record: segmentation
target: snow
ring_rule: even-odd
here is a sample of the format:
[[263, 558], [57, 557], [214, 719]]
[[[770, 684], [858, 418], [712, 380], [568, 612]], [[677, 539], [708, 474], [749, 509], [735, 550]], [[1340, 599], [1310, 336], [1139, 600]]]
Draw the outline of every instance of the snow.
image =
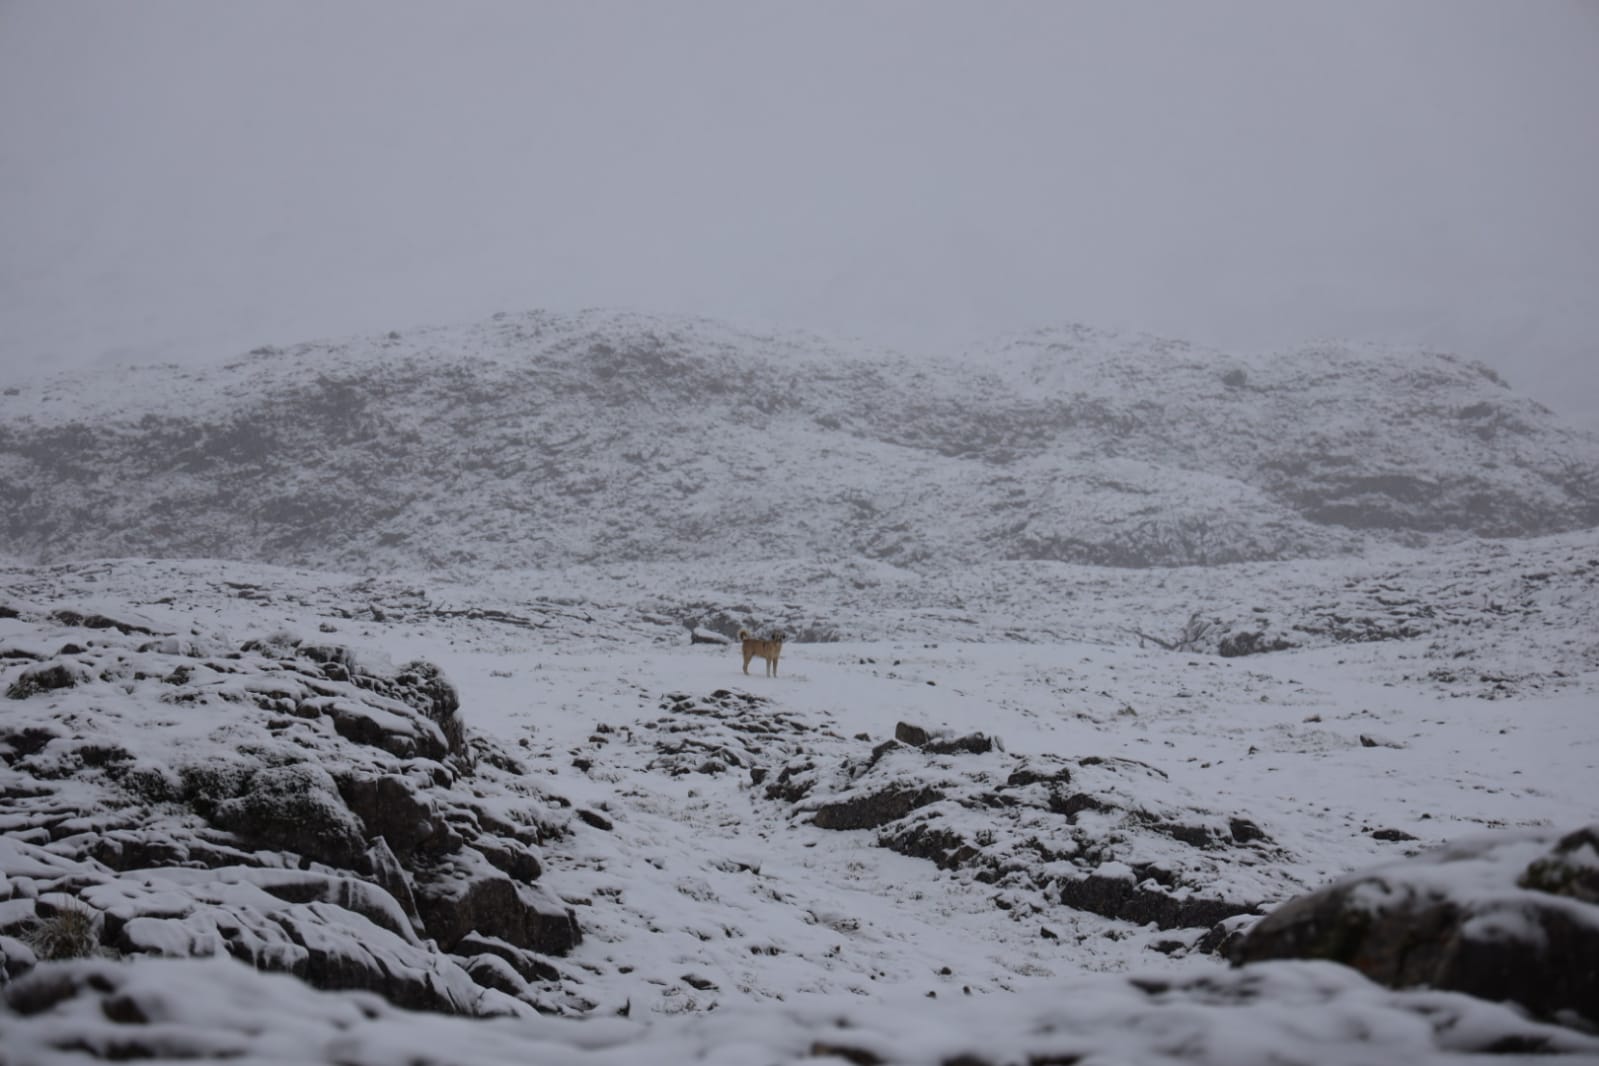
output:
[[[1265, 904], [1442, 844], [1464, 857], [1419, 868], [1413, 884], [1452, 894], [1500, 891], [1505, 870], [1547, 851], [1549, 836], [1592, 821], [1599, 748], [1591, 586], [1592, 534], [1310, 564], [1111, 574], [1053, 563], [916, 576], [878, 562], [773, 564], [760, 581], [699, 564], [523, 573], [461, 584], [399, 573], [384, 581], [239, 563], [123, 560], [3, 571], [0, 600], [26, 609], [77, 601], [118, 619], [131, 607], [158, 636], [7, 618], [8, 640], [48, 653], [77, 640], [111, 676], [14, 703], [8, 715], [50, 707], [54, 721], [92, 721], [135, 759], [154, 758], [140, 720], [161, 720], [196, 753], [217, 750], [218, 713], [142, 697], [140, 673], [166, 674], [181, 644], [209, 656], [177, 690], [318, 696], [264, 655], [242, 665], [224, 656], [243, 639], [277, 634], [348, 645], [362, 662], [436, 661], [459, 692], [468, 728], [513, 751], [569, 835], [541, 846], [541, 891], [576, 911], [585, 939], [562, 961], [544, 1004], [588, 1016], [565, 1023], [538, 1017], [472, 1021], [409, 1014], [362, 995], [322, 993], [221, 960], [98, 962], [156, 1024], [136, 1030], [169, 1054], [237, 1052], [244, 1061], [384, 1061], [421, 1052], [445, 1061], [802, 1061], [828, 1045], [897, 1062], [943, 1061], [969, 1051], [995, 1063], [1074, 1053], [1101, 1062], [1264, 1062], [1296, 1053], [1303, 1062], [1452, 1061], [1514, 1033], [1599, 1058], [1593, 1038], [1536, 1025], [1501, 1007], [1442, 993], [1386, 991], [1331, 965], [1275, 964], [1235, 972], [1193, 947], [1198, 931], [1137, 926], [1066, 908], [1024, 882], [994, 883], [881, 848], [874, 830], [830, 831], [808, 824], [813, 803], [768, 799], [748, 771], [803, 754], [818, 763], [817, 788], [861, 789], [850, 768], [905, 721], [950, 736], [990, 734], [1003, 749], [976, 755], [887, 754], [870, 773], [939, 783], [953, 796], [978, 796], [1020, 766], [1071, 769], [1075, 786], [1217, 833], [1244, 817], [1268, 836], [1247, 861], [1200, 866], [1176, 840], [1136, 836], [1116, 813], [1082, 811], [1075, 830], [1089, 843], [1125, 836], [1157, 870], [1206, 869], [1204, 887]], [[1244, 614], [1263, 603], [1283, 620], [1357, 611], [1374, 588], [1434, 608], [1424, 633], [1352, 644], [1292, 628], [1305, 647], [1237, 660], [1140, 644], [1131, 631], [1180, 624], [1194, 602]], [[128, 880], [84, 887], [81, 898], [127, 921], [131, 940], [155, 954], [204, 954], [209, 919], [157, 924], [212, 898], [247, 916], [286, 909], [265, 887], [297, 876], [296, 870], [153, 871], [136, 897]], [[680, 605], [704, 600], [775, 619], [814, 614], [857, 634], [881, 618], [880, 637], [785, 646], [779, 677], [743, 676], [735, 647], [689, 644]], [[15, 1063], [74, 1061], [72, 1046], [111, 1049], [135, 1031], [108, 1023], [89, 992], [37, 1014], [0, 1014], [0, 1044]], [[311, 944], [367, 952], [406, 972], [429, 966], [400, 916], [361, 917], [334, 881], [293, 927]], [[0, 870], [13, 903], [82, 868], [51, 853], [49, 843], [0, 836]], [[926, 811], [1007, 848], [1005, 823], [949, 800]], [[528, 1004], [477, 988], [452, 962], [435, 979], [514, 1013]], [[532, 799], [493, 792], [480, 809], [503, 820]], [[1028, 867], [1045, 880], [1081, 872], [1067, 857]], [[1121, 855], [1097, 865], [1102, 877], [1139, 878]], [[19, 657], [0, 664], [0, 687], [38, 663]], [[261, 923], [262, 950], [303, 951]], [[1379, 829], [1400, 829], [1416, 840], [1379, 840]], [[547, 626], [513, 624], [544, 610]]]
[[[436, 1061], [485, 1064], [538, 1062], [613, 1066], [652, 1062], [787, 1063], [835, 1061], [908, 1063], [977, 1062], [1191, 1063], [1244, 1066], [1299, 1062], [1330, 1066], [1387, 1061], [1439, 1064], [1473, 1061], [1497, 1041], [1519, 1040], [1524, 1047], [1580, 1060], [1599, 1055], [1599, 1039], [1525, 1020], [1508, 1008], [1444, 992], [1388, 992], [1333, 964], [1263, 964], [1241, 972], [1179, 982], [1151, 975], [1094, 979], [1070, 978], [1002, 997], [957, 997], [944, 1003], [888, 995], [874, 1002], [833, 997], [655, 1021], [526, 1019], [475, 1021], [405, 1014], [366, 994], [315, 994], [290, 979], [255, 973], [229, 960], [179, 962], [152, 959], [117, 968], [101, 963], [79, 963], [63, 973], [70, 981], [97, 982], [102, 990], [24, 1019], [0, 1014], [0, 1040], [13, 1061], [70, 1063], [137, 1049], [163, 1059], [224, 1058], [240, 1063]], [[1533, 1061], [1501, 1052], [1495, 1062]], [[149, 1020], [142, 1026], [125, 1024], [130, 1015]]]

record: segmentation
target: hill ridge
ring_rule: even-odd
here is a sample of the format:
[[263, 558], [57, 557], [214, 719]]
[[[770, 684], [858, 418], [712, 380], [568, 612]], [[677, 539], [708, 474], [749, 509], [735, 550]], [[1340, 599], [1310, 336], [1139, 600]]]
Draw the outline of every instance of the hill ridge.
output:
[[139, 368], [9, 390], [0, 399], [0, 533], [17, 556], [35, 561], [120, 555], [191, 555], [332, 568], [455, 567], [478, 569], [739, 557], [867, 556], [905, 566], [947, 566], [992, 559], [1046, 559], [1123, 566], [1206, 564], [1347, 554], [1374, 542], [1540, 535], [1599, 525], [1599, 440], [1570, 429], [1483, 367], [1443, 354], [1318, 344], [1270, 359], [1236, 356], [1177, 341], [1068, 326], [1012, 336], [956, 361], [845, 347], [809, 335], [742, 332], [708, 320], [603, 311], [564, 315], [533, 311], [466, 325], [259, 350], [216, 368]]

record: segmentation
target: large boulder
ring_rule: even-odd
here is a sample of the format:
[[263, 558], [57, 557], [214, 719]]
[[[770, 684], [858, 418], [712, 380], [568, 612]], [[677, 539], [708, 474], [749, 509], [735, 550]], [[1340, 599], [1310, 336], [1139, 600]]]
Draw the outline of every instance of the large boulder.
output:
[[1599, 872], [1599, 826], [1589, 826], [1558, 838], [1547, 832], [1510, 833], [1472, 838], [1421, 855], [1350, 876], [1275, 909], [1251, 929], [1233, 953], [1239, 964], [1286, 958], [1329, 959], [1354, 967], [1374, 980], [1394, 988], [1425, 987], [1454, 990], [1497, 1001], [1514, 1001], [1542, 1019], [1581, 1020], [1599, 1027], [1599, 903], [1593, 894]]

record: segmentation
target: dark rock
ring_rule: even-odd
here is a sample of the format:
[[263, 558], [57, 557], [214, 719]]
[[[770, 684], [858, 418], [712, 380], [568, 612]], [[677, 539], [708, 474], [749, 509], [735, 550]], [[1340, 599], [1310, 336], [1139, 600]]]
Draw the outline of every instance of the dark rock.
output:
[[10, 749], [4, 761], [9, 763], [35, 754], [63, 734], [53, 728], [31, 725], [18, 729], [6, 729], [0, 733], [0, 743]]
[[[585, 823], [597, 829], [604, 831], [610, 831], [614, 828], [611, 820], [600, 813], [588, 808], [578, 808], [575, 813]], [[757, 784], [759, 779], [755, 779]]]
[[1080, 811], [1103, 812], [1113, 810], [1111, 805], [1087, 793], [1079, 792], [1063, 795], [1052, 789], [1048, 799], [1048, 809], [1073, 820]]
[[792, 803], [797, 802], [806, 797], [815, 785], [815, 764], [807, 760], [801, 760], [784, 766], [773, 781], [765, 787], [766, 798]]
[[348, 774], [341, 777], [337, 784], [339, 794], [348, 808], [361, 821], [366, 837], [384, 839], [396, 858], [403, 864], [420, 848], [436, 851], [449, 851], [460, 845], [461, 839], [440, 815], [433, 803], [422, 795], [423, 789], [407, 777], [391, 774], [372, 777]]
[[491, 864], [519, 883], [532, 883], [543, 875], [541, 858], [527, 845], [518, 840], [495, 837], [480, 836], [472, 842], [472, 847], [486, 857]]
[[1419, 839], [1413, 835], [1398, 829], [1390, 828], [1383, 828], [1372, 831], [1371, 836], [1375, 839], [1388, 842], [1394, 842], [1413, 841]]
[[1063, 784], [1069, 783], [1071, 776], [1068, 768], [1063, 767], [1047, 773], [1032, 767], [1025, 766], [1007, 775], [1006, 787], [1017, 788], [1044, 782]]
[[516, 997], [526, 991], [526, 982], [509, 963], [502, 958], [491, 954], [482, 954], [468, 959], [463, 967], [467, 973], [478, 985], [505, 993]]
[[[1379, 983], [1398, 988], [1421, 986], [1463, 992], [1485, 999], [1517, 1002], [1536, 1016], [1557, 1021], [1573, 1014], [1599, 1026], [1599, 908], [1571, 896], [1551, 895], [1535, 887], [1517, 887], [1518, 871], [1508, 864], [1525, 845], [1525, 837], [1507, 836], [1472, 840], [1348, 878], [1279, 906], [1251, 929], [1233, 958], [1238, 963], [1284, 958], [1325, 958], [1352, 966]], [[1523, 883], [1558, 870], [1578, 847], [1585, 847], [1591, 827], [1567, 837], [1519, 874]], [[1575, 837], [1578, 846], [1562, 850]], [[1556, 884], [1568, 883], [1554, 872]]]
[[1220, 640], [1218, 647], [1218, 654], [1224, 658], [1239, 657], [1293, 649], [1296, 645], [1279, 635], [1269, 639], [1264, 631], [1232, 633]]
[[516, 882], [471, 848], [466, 848], [416, 872], [414, 888], [419, 913], [428, 932], [448, 952], [468, 934], [474, 932], [506, 941], [512, 946], [555, 955], [565, 954], [582, 939], [575, 916], [551, 895], [535, 885]]
[[1248, 931], [1259, 919], [1258, 915], [1248, 914], [1234, 916], [1218, 923], [1209, 929], [1194, 945], [1196, 951], [1207, 954], [1218, 954], [1225, 958], [1232, 959]]
[[561, 972], [543, 958], [529, 951], [518, 948], [498, 938], [486, 936], [474, 932], [466, 935], [456, 944], [455, 951], [458, 955], [480, 956], [488, 955], [503, 959], [525, 982], [544, 981], [557, 981], [561, 979]]
[[884, 832], [879, 838], [879, 844], [901, 854], [934, 862], [940, 869], [955, 869], [961, 867], [980, 854], [980, 850], [956, 832], [928, 822], [918, 822]]
[[1217, 840], [1209, 827], [1166, 822], [1152, 821], [1147, 823], [1149, 828], [1196, 848], [1209, 848], [1217, 845]]
[[62, 625], [92, 629], [114, 629], [124, 635], [137, 634], [152, 636], [160, 635], [154, 630], [137, 624], [116, 620], [97, 612], [80, 612], [70, 609], [60, 609], [53, 612], [50, 617]]
[[812, 823], [820, 828], [838, 830], [848, 830], [877, 828], [903, 817], [912, 811], [942, 799], [944, 794], [932, 787], [912, 788], [892, 787], [882, 791], [859, 796], [822, 806], [816, 810]]
[[1258, 826], [1250, 820], [1241, 818], [1230, 818], [1229, 823], [1229, 828], [1233, 841], [1238, 844], [1246, 844], [1256, 841], [1269, 841], [1267, 834]]
[[439, 760], [446, 756], [448, 749], [441, 736], [431, 735], [426, 728], [416, 728], [416, 723], [375, 713], [366, 706], [334, 700], [320, 705], [320, 712], [330, 720], [339, 735], [353, 743], [377, 748], [400, 758], [418, 757]]
[[926, 729], [902, 721], [897, 723], [895, 729], [895, 739], [904, 744], [919, 748], [927, 744], [931, 738], [930, 734]]
[[1162, 929], [1208, 927], [1236, 915], [1252, 913], [1254, 907], [1246, 903], [1199, 897], [1180, 898], [1135, 882], [1132, 878], [1114, 878], [1091, 873], [1081, 879], [1061, 878], [1057, 883], [1060, 902], [1067, 906], [1140, 925], [1152, 922]]
[[1566, 897], [1593, 904], [1599, 904], [1599, 825], [1583, 827], [1562, 838], [1550, 854], [1530, 864], [1518, 881], [1520, 887]]
[[22, 700], [43, 692], [54, 691], [75, 686], [82, 679], [79, 672], [61, 662], [25, 671], [7, 688], [6, 697], [15, 700]]
[[365, 856], [365, 865], [372, 880], [394, 899], [408, 919], [414, 932], [422, 932], [423, 926], [416, 905], [410, 876], [384, 838], [380, 836], [369, 847]]
[[962, 737], [931, 740], [923, 745], [923, 750], [930, 754], [982, 754], [993, 750], [996, 746], [994, 738], [981, 733], [973, 733]]
[[251, 774], [246, 792], [217, 802], [208, 818], [216, 825], [251, 841], [290, 850], [336, 867], [353, 868], [367, 848], [361, 823], [345, 805], [331, 776], [320, 767], [307, 762], [261, 769]]

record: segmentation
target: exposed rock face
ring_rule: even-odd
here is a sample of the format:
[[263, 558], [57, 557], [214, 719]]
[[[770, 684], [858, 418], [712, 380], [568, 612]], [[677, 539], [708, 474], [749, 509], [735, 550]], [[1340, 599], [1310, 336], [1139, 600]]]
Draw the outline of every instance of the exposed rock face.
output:
[[[1323, 348], [1283, 354], [1243, 371], [1237, 359], [1178, 342], [1059, 328], [1020, 338], [959, 362], [833, 350], [811, 338], [762, 338], [701, 322], [623, 315], [530, 314], [392, 340], [263, 352], [205, 373], [146, 369], [73, 384], [73, 404], [47, 404], [31, 385], [0, 397], [0, 545], [34, 558], [176, 555], [367, 570], [726, 558], [757, 542], [769, 558], [851, 554], [903, 564], [1011, 559], [1127, 566], [1212, 564], [1340, 553], [1370, 540], [1413, 543], [1433, 535], [1524, 536], [1599, 525], [1599, 446], [1476, 366], [1436, 353]], [[780, 455], [782, 477], [750, 477]], [[730, 636], [717, 618], [694, 623]]]
[[1277, 908], [1249, 931], [1232, 955], [1237, 963], [1286, 958], [1328, 959], [1350, 965], [1380, 983], [1398, 988], [1423, 986], [1464, 992], [1486, 999], [1516, 1002], [1541, 1017], [1558, 1020], [1575, 1016], [1599, 1026], [1599, 903], [1592, 894], [1599, 868], [1599, 826], [1589, 826], [1555, 841], [1546, 834], [1499, 835], [1465, 842], [1350, 877]]
[[[66, 632], [59, 616], [37, 619], [48, 639], [37, 644], [67, 648], [65, 659], [0, 656], [10, 698], [0, 732], [0, 790], [8, 810], [7, 834], [0, 842], [0, 938], [24, 936], [60, 906], [82, 908], [90, 919], [92, 944], [131, 955], [233, 955], [262, 970], [290, 973], [320, 988], [375, 990], [398, 1005], [457, 1013], [520, 1013], [541, 1001], [537, 984], [559, 976], [532, 956], [565, 954], [582, 936], [573, 914], [541, 884], [540, 844], [565, 832], [570, 821], [525, 784], [510, 757], [466, 733], [455, 691], [432, 664], [412, 663], [395, 670], [364, 666], [347, 650], [279, 637], [234, 647], [213, 639], [181, 640], [100, 616], [74, 616]], [[22, 941], [5, 941], [0, 964], [10, 978], [34, 965]], [[501, 965], [479, 962], [485, 942], [503, 946]], [[37, 684], [58, 673], [72, 676], [71, 686]]]

